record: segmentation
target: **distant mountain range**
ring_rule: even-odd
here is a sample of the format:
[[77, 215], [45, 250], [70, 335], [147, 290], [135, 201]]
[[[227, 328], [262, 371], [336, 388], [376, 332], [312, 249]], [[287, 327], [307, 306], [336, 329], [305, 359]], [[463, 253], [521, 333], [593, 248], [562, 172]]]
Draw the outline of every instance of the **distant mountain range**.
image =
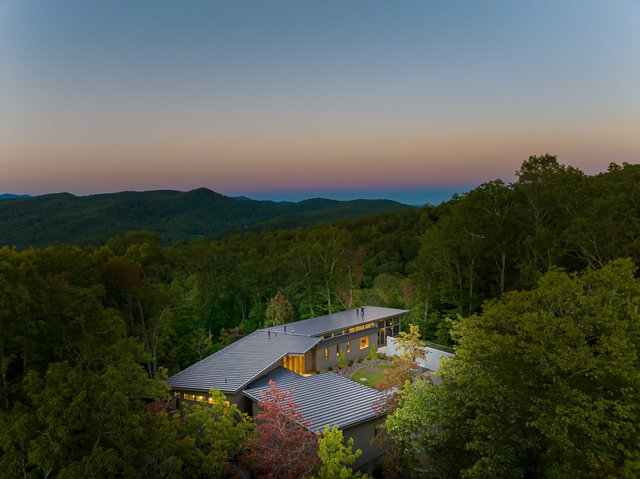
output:
[[412, 207], [390, 200], [363, 200], [341, 201], [322, 199], [310, 199], [294, 203], [251, 200], [247, 197], [231, 198], [204, 188], [185, 192], [167, 190], [140, 192], [125, 192], [84, 196], [62, 193], [23, 198], [8, 198], [0, 202], [0, 245], [9, 245], [21, 248], [32, 246], [41, 247], [60, 244], [100, 244], [110, 237], [131, 230], [150, 230], [159, 232], [164, 243], [169, 243], [177, 240], [216, 235], [254, 228], [265, 228], [291, 227], [336, 221], [340, 219], [353, 219], [373, 213]]

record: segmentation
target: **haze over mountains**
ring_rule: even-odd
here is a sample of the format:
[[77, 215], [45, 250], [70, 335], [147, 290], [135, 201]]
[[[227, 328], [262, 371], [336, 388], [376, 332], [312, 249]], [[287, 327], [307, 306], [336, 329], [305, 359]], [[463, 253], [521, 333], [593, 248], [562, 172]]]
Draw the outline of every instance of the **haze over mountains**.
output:
[[253, 200], [245, 197], [231, 198], [205, 188], [200, 188], [187, 192], [165, 190], [141, 192], [124, 192], [86, 196], [77, 196], [67, 193], [59, 193], [33, 197], [4, 199], [0, 204], [0, 245], [8, 245], [23, 248], [31, 246], [42, 247], [60, 244], [100, 244], [110, 237], [131, 230], [150, 230], [159, 232], [163, 243], [233, 232], [253, 228], [260, 229], [306, 225], [355, 218], [374, 213], [412, 207], [390, 200], [362, 200], [342, 201], [323, 199], [311, 199], [298, 202], [278, 202]]
[[29, 195], [25, 195], [7, 194], [0, 194], [0, 200], [14, 199], [21, 198], [28, 198], [31, 196]]

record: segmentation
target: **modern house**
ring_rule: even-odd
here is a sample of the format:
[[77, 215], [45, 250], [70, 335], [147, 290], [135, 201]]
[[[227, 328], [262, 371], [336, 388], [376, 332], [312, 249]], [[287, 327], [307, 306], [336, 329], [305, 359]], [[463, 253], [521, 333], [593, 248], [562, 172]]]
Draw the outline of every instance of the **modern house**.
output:
[[230, 402], [237, 404], [240, 409], [254, 415], [270, 380], [274, 381], [280, 389], [291, 391], [293, 399], [304, 418], [311, 422], [307, 427], [314, 432], [322, 430], [326, 424], [344, 429], [345, 437], [353, 437], [355, 446], [364, 451], [356, 466], [363, 465], [380, 453], [368, 443], [375, 433], [375, 427], [383, 420], [373, 406], [384, 397], [382, 393], [330, 372], [317, 374], [315, 372], [337, 366], [340, 355], [344, 354], [346, 361], [366, 356], [371, 348], [385, 345], [387, 336], [397, 335], [401, 325], [400, 321], [406, 310], [368, 306], [337, 313], [257, 330], [234, 343], [172, 376], [168, 380], [175, 398], [189, 401], [207, 401], [209, 389], [214, 388], [222, 391]]

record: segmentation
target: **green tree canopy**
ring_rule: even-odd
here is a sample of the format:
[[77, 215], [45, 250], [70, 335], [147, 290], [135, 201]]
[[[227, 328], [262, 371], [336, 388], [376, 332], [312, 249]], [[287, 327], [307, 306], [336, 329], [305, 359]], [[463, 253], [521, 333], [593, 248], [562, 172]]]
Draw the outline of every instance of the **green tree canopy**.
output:
[[368, 477], [359, 472], [355, 472], [349, 467], [362, 453], [361, 449], [353, 450], [353, 438], [349, 438], [346, 445], [344, 443], [343, 432], [336, 427], [332, 428], [326, 425], [319, 441], [318, 457], [321, 463], [313, 477], [317, 479], [364, 479]]
[[218, 478], [227, 477], [227, 464], [238, 456], [243, 450], [244, 444], [252, 435], [254, 431], [254, 423], [247, 414], [241, 412], [235, 404], [230, 404], [224, 394], [212, 388], [210, 391], [211, 399], [208, 404], [194, 404], [186, 406], [182, 420], [177, 422], [179, 443], [178, 450], [185, 464], [183, 471], [186, 477], [195, 478]]
[[457, 355], [442, 367], [443, 387], [432, 387], [419, 382], [407, 388], [401, 405], [387, 421], [388, 433], [411, 455], [428, 458], [427, 470], [434, 476], [495, 477], [637, 477], [640, 473], [640, 364], [640, 281], [634, 277], [635, 267], [630, 260], [616, 260], [602, 269], [577, 276], [554, 270], [542, 276], [537, 288], [528, 292], [513, 292], [487, 304], [483, 313], [462, 320], [454, 326], [453, 334], [458, 342]]

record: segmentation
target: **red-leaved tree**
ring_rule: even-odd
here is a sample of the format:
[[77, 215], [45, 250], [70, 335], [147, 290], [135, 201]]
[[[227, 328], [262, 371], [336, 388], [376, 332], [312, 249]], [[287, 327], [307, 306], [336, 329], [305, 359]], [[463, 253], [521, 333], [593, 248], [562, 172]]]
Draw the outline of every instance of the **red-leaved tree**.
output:
[[247, 443], [248, 452], [243, 460], [256, 476], [265, 479], [295, 479], [310, 473], [317, 464], [318, 438], [306, 428], [309, 424], [297, 409], [298, 405], [293, 403], [291, 396], [291, 391], [283, 391], [278, 388], [275, 382], [269, 381], [270, 388], [263, 393], [264, 398], [259, 404], [261, 411], [256, 417], [256, 434]]

